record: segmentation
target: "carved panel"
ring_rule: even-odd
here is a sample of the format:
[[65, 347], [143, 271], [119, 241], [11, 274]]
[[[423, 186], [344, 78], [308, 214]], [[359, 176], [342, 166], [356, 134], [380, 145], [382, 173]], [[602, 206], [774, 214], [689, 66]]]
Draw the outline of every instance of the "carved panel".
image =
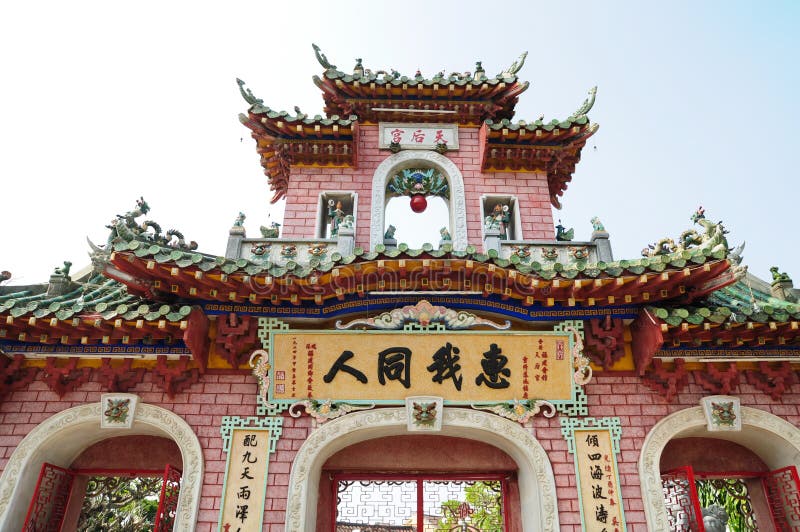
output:
[[618, 360], [624, 356], [624, 325], [622, 319], [616, 319], [606, 316], [605, 318], [585, 320], [585, 353], [591, 361], [605, 369], [610, 369]]

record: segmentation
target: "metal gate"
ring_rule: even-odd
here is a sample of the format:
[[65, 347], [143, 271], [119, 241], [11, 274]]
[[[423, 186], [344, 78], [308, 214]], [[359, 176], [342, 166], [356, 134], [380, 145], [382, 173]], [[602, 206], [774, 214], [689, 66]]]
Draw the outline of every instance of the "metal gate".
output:
[[336, 504], [333, 510], [333, 532], [350, 532], [354, 530], [365, 532], [404, 531], [413, 532], [451, 531], [466, 532], [504, 532], [508, 530], [507, 508], [508, 478], [502, 474], [450, 475], [384, 475], [338, 474], [333, 476], [333, 487]]
[[[181, 471], [173, 466], [167, 465], [163, 472], [149, 470], [83, 469], [72, 470], [59, 467], [48, 463], [44, 463], [23, 525], [23, 532], [59, 532], [62, 528], [75, 477], [79, 475], [91, 475], [100, 479], [117, 480], [121, 477], [133, 478], [138, 477], [161, 477], [161, 486], [157, 512], [155, 517], [154, 532], [165, 532], [173, 529], [180, 489]], [[75, 494], [83, 498], [85, 493]]]
[[43, 463], [33, 496], [27, 513], [23, 531], [28, 532], [58, 532], [61, 527], [65, 514], [74, 478], [74, 472], [48, 463]]
[[690, 465], [668, 471], [662, 474], [662, 485], [670, 530], [682, 532], [705, 532], [702, 512], [697, 490], [697, 482], [711, 482], [715, 488], [723, 489], [738, 499], [747, 498], [746, 504], [739, 505], [744, 514], [746, 528], [757, 530], [744, 479], [760, 480], [770, 511], [769, 516], [778, 532], [800, 532], [800, 479], [794, 465], [770, 472], [762, 473], [743, 472], [695, 473]]

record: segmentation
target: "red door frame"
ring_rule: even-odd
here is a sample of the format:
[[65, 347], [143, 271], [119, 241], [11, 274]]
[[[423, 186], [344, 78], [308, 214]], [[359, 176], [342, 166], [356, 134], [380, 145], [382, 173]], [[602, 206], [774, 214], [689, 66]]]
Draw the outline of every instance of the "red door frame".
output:
[[422, 490], [424, 481], [441, 481], [445, 480], [460, 481], [499, 481], [501, 485], [503, 520], [503, 532], [509, 532], [509, 518], [509, 480], [516, 474], [513, 472], [498, 472], [494, 473], [471, 473], [407, 474], [334, 473], [331, 480], [332, 494], [332, 524], [333, 532], [336, 532], [338, 486], [339, 480], [357, 480], [370, 481], [374, 480], [409, 481], [416, 481], [417, 499], [417, 530], [422, 531], [424, 527], [424, 502]]

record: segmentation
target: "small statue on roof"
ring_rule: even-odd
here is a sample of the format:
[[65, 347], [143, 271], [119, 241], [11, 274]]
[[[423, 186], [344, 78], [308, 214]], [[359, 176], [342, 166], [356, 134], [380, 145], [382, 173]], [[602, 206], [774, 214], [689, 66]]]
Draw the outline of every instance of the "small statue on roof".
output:
[[568, 230], [563, 226], [559, 218], [559, 222], [556, 226], [556, 241], [572, 241], [574, 236], [574, 228], [571, 228]]
[[181, 231], [174, 229], [170, 229], [165, 233], [166, 237], [166, 245], [173, 248], [187, 251], [191, 250], [192, 251], [197, 249], [198, 245], [196, 241], [191, 241], [187, 244], [184, 236]]
[[272, 221], [270, 227], [260, 226], [260, 231], [263, 238], [279, 238], [279, 233], [281, 224]]
[[485, 71], [482, 66], [482, 62], [480, 61], [476, 61], [476, 63], [474, 75], [474, 79], [479, 80], [485, 76]]
[[240, 90], [240, 92], [244, 100], [251, 105], [258, 105], [263, 104], [263, 100], [256, 97], [249, 88], [246, 89], [244, 88], [245, 82], [238, 78], [236, 80]]
[[598, 216], [594, 216], [590, 221], [592, 225], [593, 232], [605, 232], [605, 228]]
[[320, 47], [315, 44], [312, 44], [312, 48], [313, 48], [317, 59], [321, 66], [329, 70], [335, 70], [337, 69], [336, 65], [330, 63], [327, 58], [325, 54], [321, 52]]
[[244, 220], [246, 219], [246, 215], [242, 212], [240, 211], [233, 224], [233, 227], [243, 227]]
[[384, 234], [384, 239], [387, 240], [394, 240], [395, 238], [396, 227], [390, 224]]
[[12, 276], [11, 272], [7, 271], [0, 271], [0, 283], [10, 280]]
[[356, 64], [354, 67], [353, 72], [353, 76], [361, 78], [364, 74], [364, 68], [362, 64], [362, 58], [357, 58], [356, 60]]
[[450, 233], [447, 227], [441, 227], [440, 230], [441, 239], [443, 242], [448, 241], [452, 241], [452, 238]]
[[72, 264], [70, 261], [63, 261], [63, 267], [55, 267], [53, 275], [66, 278], [69, 278], [69, 274]]
[[789, 275], [785, 272], [779, 272], [779, 268], [777, 266], [773, 266], [770, 268], [771, 276], [772, 274], [773, 283], [788, 282], [792, 281]]

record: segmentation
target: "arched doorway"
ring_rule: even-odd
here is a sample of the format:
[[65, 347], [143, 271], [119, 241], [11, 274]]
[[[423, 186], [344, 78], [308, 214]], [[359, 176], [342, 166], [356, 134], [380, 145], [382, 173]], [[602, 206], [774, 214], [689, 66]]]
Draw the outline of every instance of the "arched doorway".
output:
[[673, 413], [656, 424], [645, 439], [639, 459], [639, 472], [645, 513], [649, 530], [670, 530], [671, 526], [662, 481], [662, 473], [667, 473], [661, 469], [662, 455], [668, 445], [675, 446], [674, 441], [685, 438], [702, 438], [725, 440], [742, 447], [751, 452], [771, 471], [777, 471], [800, 464], [800, 430], [781, 418], [764, 411], [747, 407], [741, 407], [742, 431], [708, 432], [706, 418], [701, 407], [694, 407]]
[[457, 166], [448, 158], [438, 153], [431, 151], [407, 150], [388, 156], [377, 168], [373, 176], [372, 187], [370, 223], [370, 249], [374, 250], [377, 245], [384, 243], [386, 198], [386, 187], [390, 178], [404, 169], [415, 167], [422, 167], [433, 168], [440, 172], [447, 179], [450, 190], [448, 205], [450, 214], [449, 229], [451, 233], [453, 249], [458, 250], [465, 250], [467, 242], [466, 207], [463, 178]]
[[[441, 436], [479, 441], [502, 451], [516, 464], [519, 506], [525, 510], [521, 515], [518, 529], [524, 532], [559, 530], [554, 477], [545, 450], [532, 434], [518, 424], [498, 416], [480, 411], [447, 407], [444, 412]], [[336, 453], [364, 441], [408, 434], [406, 410], [402, 408], [386, 408], [377, 410], [352, 413], [327, 423], [312, 433], [299, 450], [292, 467], [288, 492], [286, 530], [305, 531], [316, 530], [320, 485], [323, 467]]]
[[174, 441], [180, 450], [183, 472], [174, 530], [189, 531], [194, 530], [202, 485], [203, 463], [202, 450], [198, 439], [187, 423], [174, 413], [156, 406], [145, 404], [138, 404], [135, 420], [131, 429], [100, 429], [101, 409], [100, 402], [67, 409], [47, 419], [31, 431], [15, 449], [0, 479], [0, 530], [18, 530], [22, 528], [29, 502], [34, 493], [38, 477], [43, 463], [49, 463], [59, 467], [68, 467], [88, 448], [104, 439], [122, 436], [139, 435], [164, 437]]

